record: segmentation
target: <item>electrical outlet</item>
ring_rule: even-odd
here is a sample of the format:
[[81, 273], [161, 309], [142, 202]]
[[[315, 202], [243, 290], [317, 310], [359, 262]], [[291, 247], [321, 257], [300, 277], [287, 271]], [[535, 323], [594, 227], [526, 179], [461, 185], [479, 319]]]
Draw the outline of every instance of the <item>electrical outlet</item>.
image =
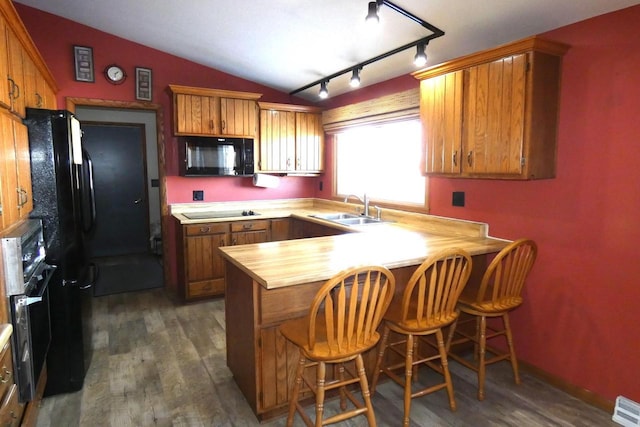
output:
[[203, 201], [204, 199], [204, 191], [202, 190], [194, 190], [193, 193], [193, 201]]
[[456, 206], [463, 207], [465, 206], [465, 194], [464, 192], [454, 191], [452, 194], [452, 206]]

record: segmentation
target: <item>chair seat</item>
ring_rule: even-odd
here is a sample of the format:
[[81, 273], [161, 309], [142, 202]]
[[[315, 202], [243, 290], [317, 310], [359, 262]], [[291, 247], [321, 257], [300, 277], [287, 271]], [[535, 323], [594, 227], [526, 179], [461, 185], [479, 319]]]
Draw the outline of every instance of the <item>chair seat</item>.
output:
[[365, 342], [353, 343], [349, 346], [343, 346], [339, 353], [339, 358], [335, 350], [329, 347], [327, 340], [327, 336], [324, 316], [320, 313], [316, 318], [316, 343], [312, 351], [310, 347], [308, 332], [309, 326], [309, 317], [295, 319], [287, 321], [280, 325], [280, 331], [286, 338], [299, 347], [306, 357], [310, 359], [326, 361], [344, 361], [352, 359], [359, 354], [376, 346], [380, 336], [378, 332], [374, 332], [370, 338]]
[[[426, 319], [411, 318], [403, 321], [402, 316], [402, 301], [393, 300], [384, 317], [384, 319], [389, 327], [396, 332], [405, 333], [410, 333], [418, 335], [425, 333], [433, 333], [434, 329], [442, 328], [452, 323], [458, 318], [458, 312], [441, 312], [436, 315]], [[411, 302], [409, 312], [415, 312], [415, 302]]]
[[504, 298], [494, 301], [488, 301], [478, 302], [474, 300], [476, 298], [464, 299], [462, 295], [458, 302], [458, 308], [463, 311], [470, 311], [498, 315], [516, 308], [522, 304], [523, 300], [520, 296]]

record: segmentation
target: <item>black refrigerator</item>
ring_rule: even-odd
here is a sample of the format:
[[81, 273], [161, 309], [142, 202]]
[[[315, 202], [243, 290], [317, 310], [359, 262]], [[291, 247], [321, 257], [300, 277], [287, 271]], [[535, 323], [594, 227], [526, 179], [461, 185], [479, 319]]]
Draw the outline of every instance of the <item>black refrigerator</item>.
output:
[[97, 273], [90, 262], [85, 243], [95, 224], [95, 200], [93, 192], [92, 163], [82, 146], [80, 123], [72, 113], [62, 110], [29, 109], [24, 122], [27, 127], [30, 149], [33, 196], [33, 210], [30, 217], [42, 219], [47, 263], [57, 266], [56, 272], [49, 284], [51, 327], [51, 342], [47, 358], [47, 383], [43, 394], [47, 396], [81, 390], [91, 357], [91, 307], [92, 285]]

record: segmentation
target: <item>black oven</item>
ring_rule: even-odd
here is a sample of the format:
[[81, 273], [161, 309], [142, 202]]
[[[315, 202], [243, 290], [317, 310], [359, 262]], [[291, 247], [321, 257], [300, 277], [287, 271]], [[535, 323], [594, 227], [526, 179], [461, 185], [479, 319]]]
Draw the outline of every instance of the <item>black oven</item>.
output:
[[51, 328], [48, 285], [57, 267], [45, 263], [44, 243], [42, 236], [41, 220], [26, 220], [2, 235], [2, 258], [8, 307], [14, 331], [12, 337], [12, 351], [16, 383], [18, 387], [20, 402], [28, 402], [35, 397], [37, 383], [44, 366], [51, 339]]

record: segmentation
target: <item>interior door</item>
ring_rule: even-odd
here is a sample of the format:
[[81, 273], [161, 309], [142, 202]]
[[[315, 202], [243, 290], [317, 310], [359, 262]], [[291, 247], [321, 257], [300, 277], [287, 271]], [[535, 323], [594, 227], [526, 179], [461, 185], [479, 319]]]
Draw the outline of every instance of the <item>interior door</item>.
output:
[[146, 188], [146, 173], [144, 124], [123, 124], [93, 123], [83, 122], [82, 126], [84, 147], [93, 161], [93, 172], [95, 193], [96, 221], [94, 229], [89, 239], [89, 249], [92, 257], [100, 257], [149, 252], [149, 233], [148, 206]]

